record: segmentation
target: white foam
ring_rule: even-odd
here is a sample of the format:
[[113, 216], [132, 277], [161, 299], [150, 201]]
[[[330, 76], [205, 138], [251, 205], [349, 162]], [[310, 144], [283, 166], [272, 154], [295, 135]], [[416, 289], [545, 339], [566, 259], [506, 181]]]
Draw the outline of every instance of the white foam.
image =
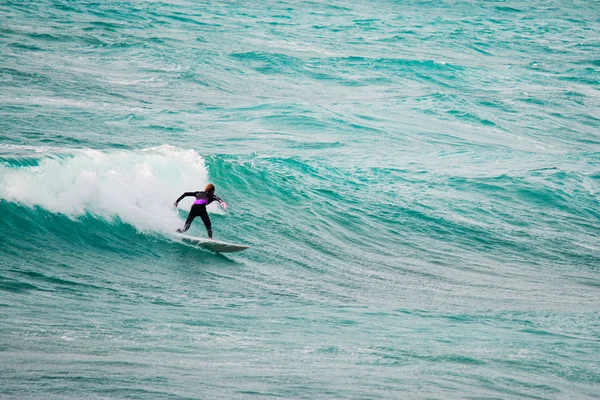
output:
[[[12, 168], [5, 165], [0, 165], [0, 198], [32, 207], [39, 206], [55, 213], [60, 213], [76, 218], [87, 213], [110, 220], [118, 218], [142, 231], [159, 231], [170, 232], [183, 224], [173, 206], [174, 201], [185, 191], [202, 190], [208, 181], [208, 173], [204, 160], [196, 151], [179, 149], [168, 145], [135, 151], [122, 150], [114, 151], [102, 151], [90, 149], [52, 151], [46, 147], [38, 166]], [[180, 203], [180, 208], [187, 208], [193, 199], [188, 198]], [[32, 152], [40, 153], [33, 147]]]

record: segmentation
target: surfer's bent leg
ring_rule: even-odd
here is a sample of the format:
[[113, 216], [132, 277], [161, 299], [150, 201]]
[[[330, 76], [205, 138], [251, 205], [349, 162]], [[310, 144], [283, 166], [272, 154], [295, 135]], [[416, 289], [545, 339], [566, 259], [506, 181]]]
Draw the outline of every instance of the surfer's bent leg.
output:
[[190, 227], [195, 217], [199, 215], [198, 208], [194, 204], [191, 209], [185, 222], [184, 227], [183, 229], [178, 229], [177, 231], [181, 233], [186, 232]]
[[205, 207], [204, 205], [200, 211], [199, 209], [199, 214], [206, 228], [208, 233], [208, 237], [212, 239], [212, 235], [211, 222]]

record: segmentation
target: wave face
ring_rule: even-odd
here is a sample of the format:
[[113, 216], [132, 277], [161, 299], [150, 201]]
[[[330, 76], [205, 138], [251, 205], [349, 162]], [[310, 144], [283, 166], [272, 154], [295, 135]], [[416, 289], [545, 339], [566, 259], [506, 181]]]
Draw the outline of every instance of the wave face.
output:
[[[591, 4], [536, 1], [470, 2], [256, 2], [252, 3], [8, 1], [0, 7], [0, 398], [248, 398], [274, 396], [289, 398], [598, 398], [600, 339], [600, 151], [598, 107], [600, 102], [599, 18]], [[182, 192], [200, 190], [210, 181], [230, 207], [208, 206], [216, 239], [250, 245], [248, 251], [222, 256], [180, 242], [172, 233], [182, 225], [192, 201], [187, 197], [176, 210], [172, 203]], [[207, 234], [200, 220], [188, 232], [201, 238]]]

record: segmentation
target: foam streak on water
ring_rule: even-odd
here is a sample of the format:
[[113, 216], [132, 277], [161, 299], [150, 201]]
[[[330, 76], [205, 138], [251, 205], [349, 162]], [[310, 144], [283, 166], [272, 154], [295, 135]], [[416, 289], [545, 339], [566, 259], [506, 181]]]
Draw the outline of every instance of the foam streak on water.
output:
[[[524, 1], [427, 1], [301, 2], [277, 1], [238, 2], [6, 0], [0, 3], [0, 398], [255, 398], [482, 398], [591, 399], [600, 397], [600, 138], [600, 7], [594, 2]], [[225, 257], [179, 243], [170, 236], [182, 224], [191, 201], [183, 200], [177, 212], [172, 203], [184, 191], [200, 190], [211, 181], [230, 208], [208, 207], [216, 239], [250, 245], [251, 249]], [[205, 228], [196, 220], [189, 233], [205, 237]]]

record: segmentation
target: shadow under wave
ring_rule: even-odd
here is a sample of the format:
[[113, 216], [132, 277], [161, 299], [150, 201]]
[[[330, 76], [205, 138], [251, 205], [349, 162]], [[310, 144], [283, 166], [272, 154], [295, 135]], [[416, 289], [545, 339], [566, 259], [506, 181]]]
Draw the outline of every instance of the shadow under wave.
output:
[[36, 254], [46, 252], [69, 253], [83, 257], [87, 254], [107, 253], [116, 254], [122, 258], [136, 258], [140, 257], [161, 258], [169, 254], [175, 254], [181, 257], [190, 257], [196, 260], [206, 261], [207, 259], [231, 262], [227, 257], [188, 245], [162, 232], [142, 231], [131, 225], [123, 222], [117, 217], [109, 220], [89, 214], [75, 218], [60, 214], [53, 213], [38, 206], [32, 208], [0, 199], [0, 212], [3, 216], [0, 226], [5, 238], [0, 247], [0, 251], [18, 257], [20, 252]]

